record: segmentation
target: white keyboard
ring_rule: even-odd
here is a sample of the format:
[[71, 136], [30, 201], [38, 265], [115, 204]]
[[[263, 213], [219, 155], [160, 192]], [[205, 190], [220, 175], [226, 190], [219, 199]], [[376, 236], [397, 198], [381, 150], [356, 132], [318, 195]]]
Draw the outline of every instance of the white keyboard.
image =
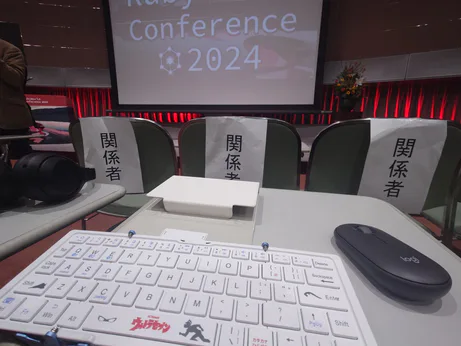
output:
[[153, 340], [159, 343], [194, 345], [245, 346], [354, 346], [377, 345], [342, 263], [338, 256], [270, 248], [266, 253], [260, 247], [223, 243], [188, 244], [157, 237], [136, 235], [130, 239], [127, 235], [85, 231], [72, 231], [15, 278], [0, 291], [0, 329], [25, 333], [32, 337], [41, 336], [57, 325], [59, 338], [96, 345], [151, 345]]

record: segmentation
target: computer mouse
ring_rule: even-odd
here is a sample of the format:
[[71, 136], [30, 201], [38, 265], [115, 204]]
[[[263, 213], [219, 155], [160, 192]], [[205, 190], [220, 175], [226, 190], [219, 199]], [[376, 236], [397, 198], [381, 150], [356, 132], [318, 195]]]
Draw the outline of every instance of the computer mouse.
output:
[[336, 242], [338, 246], [373, 284], [394, 296], [403, 300], [417, 302], [431, 302], [447, 294], [452, 286], [452, 280], [448, 272], [437, 263], [418, 251], [383, 231], [374, 227], [358, 224], [344, 224], [337, 227], [334, 232]]

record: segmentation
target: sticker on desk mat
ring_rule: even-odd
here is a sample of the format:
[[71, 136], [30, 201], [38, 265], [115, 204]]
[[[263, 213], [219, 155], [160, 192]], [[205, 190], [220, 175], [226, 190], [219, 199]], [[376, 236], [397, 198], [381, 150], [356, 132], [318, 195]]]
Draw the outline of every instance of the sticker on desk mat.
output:
[[177, 240], [181, 241], [190, 242], [203, 241], [207, 239], [208, 235], [207, 233], [197, 232], [184, 230], [172, 229], [165, 229], [161, 234], [162, 237], [172, 240]]

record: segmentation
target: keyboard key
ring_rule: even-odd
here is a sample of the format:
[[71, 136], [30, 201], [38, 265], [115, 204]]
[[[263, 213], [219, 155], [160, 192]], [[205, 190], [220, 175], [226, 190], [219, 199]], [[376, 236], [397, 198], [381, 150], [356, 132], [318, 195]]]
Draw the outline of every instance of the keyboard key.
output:
[[251, 281], [250, 297], [254, 299], [266, 300], [270, 300], [271, 298], [271, 290], [270, 283], [269, 283], [265, 281]]
[[211, 249], [213, 249], [209, 246], [195, 246], [193, 252], [193, 254], [198, 255], [210, 255], [211, 253]]
[[251, 301], [245, 301], [241, 300], [243, 301], [238, 301], [237, 306], [236, 321], [242, 323], [249, 324], [253, 324], [255, 325], [259, 323], [259, 305], [257, 302]]
[[300, 268], [284, 266], [283, 268], [285, 281], [290, 283], [294, 283], [301, 284], [305, 283], [304, 274], [303, 270]]
[[302, 338], [300, 334], [291, 332], [279, 331], [277, 333], [277, 345], [280, 346], [303, 346], [302, 342]]
[[230, 249], [226, 248], [218, 247], [214, 247], [212, 251], [212, 256], [216, 257], [227, 258], [230, 256]]
[[88, 245], [100, 245], [104, 242], [105, 238], [106, 237], [100, 236], [90, 236], [90, 237], [86, 243]]
[[300, 305], [330, 309], [344, 311], [348, 311], [349, 308], [347, 300], [344, 294], [340, 290], [321, 288], [305, 285], [303, 286], [298, 286], [298, 294]]
[[4, 319], [10, 316], [13, 312], [26, 298], [27, 297], [17, 295], [15, 294], [8, 294], [4, 296], [3, 297], [0, 303], [0, 319]]
[[293, 265], [297, 266], [306, 267], [312, 267], [312, 261], [310, 257], [300, 255], [298, 256], [292, 256]]
[[236, 325], [230, 325], [226, 324], [221, 326], [220, 336], [219, 341], [219, 346], [244, 346], [245, 338], [244, 327]]
[[262, 321], [263, 325], [270, 327], [274, 327], [287, 329], [294, 330], [300, 330], [300, 325], [298, 315], [298, 311], [297, 307], [284, 304], [271, 303], [262, 303]]
[[203, 292], [208, 293], [221, 294], [224, 292], [225, 278], [225, 277], [217, 275], [211, 275], [206, 277], [205, 286], [204, 284]]
[[334, 270], [334, 263], [331, 259], [318, 257], [314, 257], [312, 258], [314, 267], [318, 269], [333, 270]]
[[77, 245], [67, 254], [66, 258], [73, 259], [78, 259], [82, 258], [85, 253], [90, 249], [90, 246], [86, 245]]
[[194, 256], [181, 256], [177, 265], [177, 269], [184, 270], [188, 270], [192, 271], [195, 270], [196, 267], [198, 262], [198, 257]]
[[123, 266], [115, 278], [116, 283], [117, 282], [126, 283], [134, 283], [137, 277], [141, 270], [141, 268], [136, 266]]
[[352, 315], [342, 312], [338, 312], [328, 311], [327, 314], [330, 324], [333, 336], [357, 340], [358, 338], [358, 332], [356, 324], [354, 319]]
[[168, 290], [165, 293], [159, 308], [160, 311], [174, 313], [180, 313], [182, 310], [186, 296], [185, 292]]
[[232, 252], [232, 258], [237, 259], [244, 260], [248, 260], [250, 252], [246, 249], [234, 249]]
[[104, 246], [113, 247], [118, 247], [122, 241], [124, 239], [120, 237], [110, 237], [105, 240], [103, 244]]
[[251, 257], [253, 261], [262, 262], [268, 262], [269, 260], [269, 255], [267, 252], [263, 251], [254, 251], [253, 253], [252, 251]]
[[144, 251], [140, 257], [137, 263], [138, 265], [147, 266], [154, 266], [160, 254], [158, 252]]
[[58, 269], [55, 273], [55, 275], [69, 277], [73, 275], [82, 264], [83, 263], [79, 261], [69, 260], [65, 260], [64, 262]]
[[199, 266], [198, 267], [198, 271], [200, 272], [215, 273], [217, 269], [218, 264], [218, 260], [215, 258], [205, 257], [207, 258], [200, 258]]
[[141, 285], [153, 286], [156, 284], [159, 277], [162, 271], [160, 269], [154, 268], [142, 268], [142, 270], [137, 279], [136, 284]]
[[158, 242], [151, 240], [142, 240], [138, 248], [138, 249], [145, 250], [153, 250]]
[[135, 249], [138, 245], [140, 241], [137, 239], [132, 238], [130, 239], [131, 238], [123, 240], [120, 246], [122, 248], [124, 248]]
[[74, 244], [84, 244], [89, 237], [89, 235], [81, 234], [76, 234], [78, 235], [73, 235], [71, 239], [70, 238], [69, 243]]
[[143, 287], [141, 291], [141, 292], [136, 300], [135, 305], [136, 308], [153, 310], [157, 309], [158, 305], [163, 294], [163, 290], [159, 288], [155, 287]]
[[187, 315], [195, 316], [200, 317], [206, 317], [210, 298], [206, 295], [200, 294], [189, 294], [187, 298], [187, 301], [184, 312]]
[[311, 285], [339, 289], [340, 287], [339, 282], [339, 278], [333, 272], [318, 270], [310, 269], [306, 269], [306, 273], [308, 284]]
[[64, 261], [63, 259], [49, 258], [49, 259], [42, 263], [36, 271], [37, 274], [43, 274], [50, 275], [54, 273], [54, 272]]
[[158, 242], [157, 245], [156, 250], [159, 251], [165, 252], [169, 252], [173, 251], [175, 245], [174, 243], [166, 242]]
[[238, 261], [231, 259], [227, 259], [225, 260], [221, 260], [219, 270], [219, 274], [230, 275], [236, 276], [238, 272]]
[[33, 323], [38, 324], [51, 326], [55, 325], [59, 318], [64, 312], [71, 303], [64, 301], [49, 301], [46, 305], [40, 312], [34, 320]]
[[111, 300], [117, 290], [119, 286], [118, 284], [108, 282], [106, 283], [100, 283], [94, 291], [89, 301], [92, 303], [108, 304]]
[[98, 271], [95, 277], [95, 280], [112, 281], [115, 277], [120, 269], [121, 269], [121, 265], [120, 265], [113, 263], [106, 263], [108, 264], [103, 264], [103, 265]]
[[[84, 304], [71, 304], [62, 316], [57, 323], [58, 327], [72, 329], [79, 329], [82, 324], [94, 306], [90, 305]], [[105, 323], [108, 324], [110, 323]]]
[[68, 244], [64, 244], [66, 245], [62, 245], [54, 254], [54, 257], [61, 258], [65, 256], [74, 246], [75, 245]]
[[183, 276], [180, 287], [183, 290], [196, 291], [200, 291], [203, 279], [203, 275], [198, 273], [192, 272], [187, 272], [183, 274]]
[[110, 262], [112, 263], [117, 262], [125, 250], [120, 248], [114, 248], [112, 249], [108, 249], [104, 254], [101, 259], [101, 261], [106, 262]]
[[241, 297], [247, 297], [247, 280], [240, 278], [229, 278], [228, 281], [227, 287], [226, 294], [230, 296]]
[[84, 260], [98, 261], [106, 250], [107, 250], [107, 247], [101, 246], [94, 246], [90, 248], [90, 249], [83, 257]]
[[91, 279], [95, 274], [102, 264], [97, 262], [83, 262], [82, 266], [79, 269], [76, 273], [75, 276], [77, 278]]
[[241, 265], [240, 275], [243, 277], [254, 278], [259, 278], [259, 264], [250, 262], [248, 263], [243, 262]]
[[278, 254], [272, 254], [272, 259], [273, 263], [280, 264], [284, 264], [288, 265], [292, 262], [290, 262], [290, 257], [289, 255], [277, 253]]
[[193, 246], [190, 244], [181, 244], [177, 245], [174, 251], [174, 252], [178, 253], [189, 254], [191, 253], [192, 249]]
[[[112, 306], [95, 306], [93, 310], [86, 320], [82, 328], [84, 331], [104, 333], [113, 335], [115, 329], [118, 335], [147, 340], [157, 341], [179, 345], [198, 345], [209, 346], [215, 344], [215, 340], [217, 325], [216, 321], [194, 317], [190, 318], [185, 316], [181, 319], [174, 315], [155, 313], [155, 315], [148, 311], [136, 311], [132, 310], [126, 311], [126, 309]], [[107, 323], [101, 320], [98, 316], [111, 317], [115, 319], [112, 323]], [[198, 332], [188, 332], [189, 328]]]
[[232, 298], [227, 297], [223, 296], [224, 297], [214, 297], [213, 300], [210, 315], [211, 318], [216, 319], [222, 320], [231, 321], [233, 317], [234, 301]]
[[278, 265], [269, 263], [265, 263], [263, 264], [262, 265], [262, 278], [265, 279], [270, 280], [281, 281], [281, 267]]
[[72, 278], [58, 278], [57, 280], [46, 293], [45, 295], [46, 297], [57, 298], [64, 298], [67, 294], [77, 282], [78, 281]]
[[84, 280], [79, 280], [76, 285], [74, 285], [70, 292], [67, 296], [67, 299], [71, 300], [82, 301], [86, 301], [95, 288], [98, 284], [97, 282]]
[[182, 272], [174, 271], [163, 271], [159, 278], [157, 286], [167, 288], [176, 288], [179, 286], [179, 282], [181, 278], [182, 274]]
[[309, 333], [328, 335], [329, 333], [329, 329], [326, 314], [323, 310], [311, 308], [301, 308], [301, 312], [303, 323], [304, 330]]
[[295, 290], [294, 286], [289, 284], [281, 283], [275, 283], [274, 286], [274, 299], [275, 301], [285, 303], [294, 304], [296, 303]]
[[141, 289], [141, 287], [132, 285], [122, 284], [117, 291], [112, 301], [112, 305], [115, 305], [120, 306], [129, 307], [133, 306], [134, 302], [138, 296], [139, 293]]
[[252, 346], [272, 346], [274, 345], [272, 331], [268, 329], [264, 328], [250, 328], [249, 331], [249, 344]]
[[[332, 341], [330, 337], [326, 336], [324, 336], [308, 333], [305, 337], [307, 345], [308, 346], [335, 346], [334, 342]], [[359, 345], [353, 344], [355, 345], [347, 345], [350, 346], [363, 346], [359, 344]]]
[[14, 293], [19, 293], [36, 296], [41, 296], [56, 280], [56, 278], [52, 276], [38, 275], [33, 274], [28, 276], [20, 283], [15, 287]]
[[166, 268], [170, 268], [170, 269], [174, 268], [179, 258], [179, 255], [177, 254], [161, 253], [156, 265], [157, 267]]
[[43, 298], [38, 298], [32, 297], [26, 299], [16, 311], [12, 314], [10, 318], [12, 321], [25, 322], [30, 322], [35, 316], [42, 308], [47, 302], [47, 300]]

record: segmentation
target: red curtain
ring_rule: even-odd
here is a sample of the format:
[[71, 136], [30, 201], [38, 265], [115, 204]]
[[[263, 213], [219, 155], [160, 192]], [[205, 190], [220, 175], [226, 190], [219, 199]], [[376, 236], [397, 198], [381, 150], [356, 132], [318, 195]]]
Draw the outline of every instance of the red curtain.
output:
[[[451, 120], [461, 122], [461, 78], [454, 79], [444, 79], [420, 81], [389, 82], [365, 85], [362, 97], [357, 103], [355, 111], [363, 113], [364, 117], [382, 117], [386, 118], [413, 117]], [[89, 117], [111, 115], [105, 111], [112, 108], [110, 89], [74, 88], [29, 87], [27, 93], [35, 94], [46, 94], [63, 95], [72, 100], [76, 117]], [[140, 117], [153, 120], [162, 123], [181, 123], [200, 116], [200, 114], [189, 112], [173, 112], [157, 113], [119, 113], [120, 116], [135, 117]], [[273, 116], [297, 124], [330, 124], [332, 119], [331, 115], [321, 114], [279, 114], [275, 115], [265, 114], [265, 116]], [[325, 86], [323, 92], [323, 100], [322, 109], [337, 112], [339, 108], [338, 98], [334, 93], [333, 86]]]

